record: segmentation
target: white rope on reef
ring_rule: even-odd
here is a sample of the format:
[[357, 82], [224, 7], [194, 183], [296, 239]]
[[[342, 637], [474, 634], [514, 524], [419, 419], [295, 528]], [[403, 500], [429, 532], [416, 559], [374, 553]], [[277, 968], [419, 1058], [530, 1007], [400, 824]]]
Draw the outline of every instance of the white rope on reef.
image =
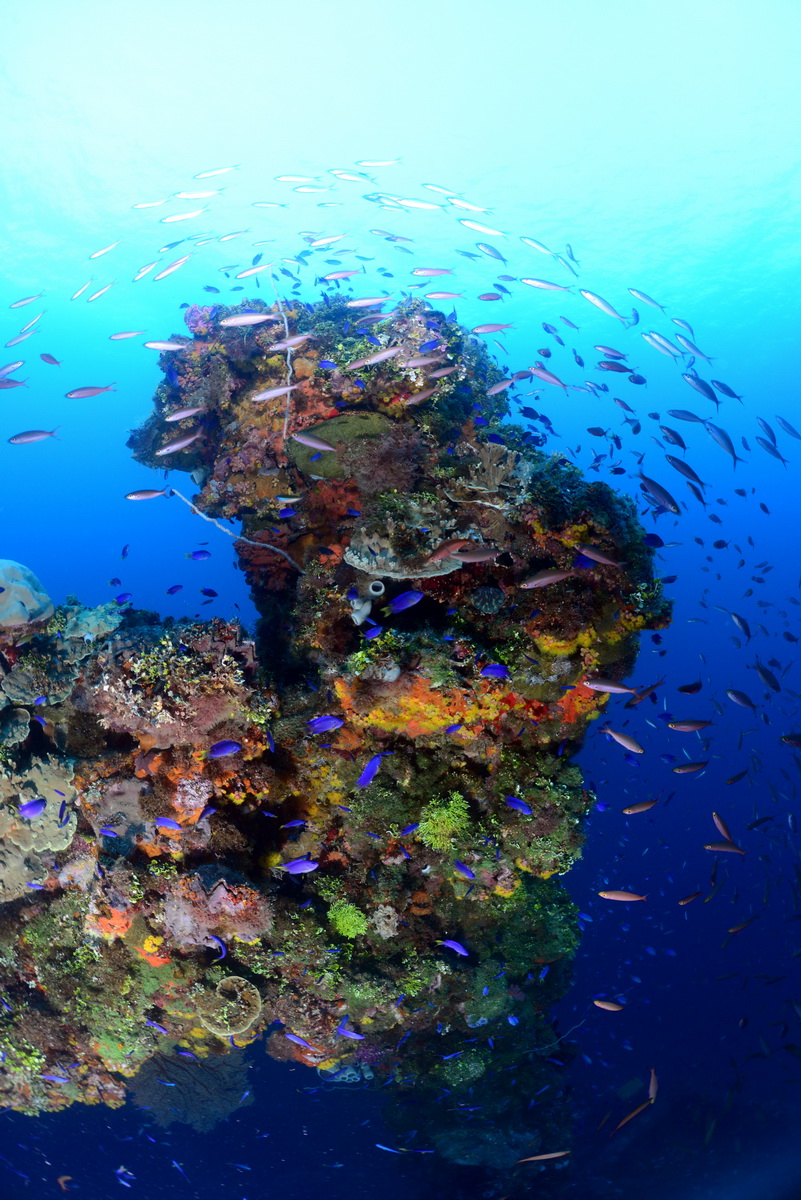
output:
[[[289, 329], [287, 317], [280, 296], [274, 274], [271, 269], [270, 277], [275, 295], [278, 310], [283, 320], [285, 334], [285, 338], [289, 338]], [[289, 388], [293, 377], [292, 354], [292, 348], [288, 346], [286, 354], [287, 371], [285, 385]], [[291, 393], [287, 392], [283, 429], [283, 441], [286, 441], [290, 413]]]
[[268, 543], [254, 541], [242, 535], [238, 535], [229, 530], [218, 521], [199, 510], [191, 501], [176, 489], [171, 487], [172, 493], [179, 497], [198, 516], [212, 524], [235, 541], [241, 541], [251, 546], [272, 551], [280, 555], [294, 568], [301, 574], [305, 574], [301, 567], [294, 561], [288, 553], [280, 548]]

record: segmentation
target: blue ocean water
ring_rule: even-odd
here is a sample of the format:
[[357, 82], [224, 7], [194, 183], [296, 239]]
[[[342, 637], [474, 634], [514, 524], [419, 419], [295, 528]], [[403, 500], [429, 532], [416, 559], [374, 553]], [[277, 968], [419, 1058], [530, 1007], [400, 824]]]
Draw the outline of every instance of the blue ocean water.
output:
[[[645, 527], [666, 542], [657, 559], [675, 607], [671, 628], [644, 637], [633, 683], [664, 682], [651, 701], [624, 712], [625, 696], [609, 702], [610, 722], [644, 744], [636, 757], [591, 728], [579, 760], [601, 803], [588, 822], [584, 858], [563, 880], [586, 917], [573, 986], [556, 1014], [577, 1054], [563, 1075], [577, 1118], [571, 1165], [539, 1172], [519, 1194], [636, 1197], [694, 1197], [801, 1196], [793, 1139], [799, 1103], [798, 755], [779, 738], [799, 731], [798, 480], [801, 445], [775, 418], [801, 430], [796, 361], [801, 173], [797, 159], [799, 15], [794, 5], [673, 5], [669, 13], [584, 2], [550, 12], [532, 4], [408, 3], [400, 10], [301, 1], [284, 13], [262, 3], [60, 7], [43, 0], [7, 15], [4, 35], [1, 340], [11, 342], [36, 315], [30, 336], [5, 351], [28, 386], [3, 392], [0, 455], [3, 556], [29, 564], [58, 603], [71, 593], [93, 606], [129, 590], [137, 606], [170, 615], [256, 616], [227, 538], [178, 503], [129, 504], [127, 491], [164, 485], [131, 459], [125, 438], [149, 413], [159, 360], [142, 342], [184, 332], [181, 305], [233, 299], [234, 278], [257, 254], [291, 271], [304, 234], [341, 235], [366, 258], [365, 294], [409, 289], [412, 267], [444, 267], [460, 322], [511, 325], [489, 348], [513, 372], [554, 351], [547, 365], [571, 390], [543, 384], [519, 399], [551, 419], [548, 447], [639, 499]], [[428, 1196], [438, 1185], [472, 1195], [470, 1178], [385, 1150], [380, 1092], [309, 1091], [305, 1071], [256, 1056], [251, 1070], [255, 1103], [205, 1137], [174, 1126], [166, 1136], [133, 1111], [75, 1110], [38, 1119], [2, 1115], [2, 1196], [56, 1195], [59, 1174], [91, 1196], [116, 1195], [131, 1171], [130, 1190], [165, 1200], [187, 1195], [252, 1200], [265, 1195]], [[689, 337], [712, 362], [694, 356], [699, 376], [726, 382], [743, 402], [718, 394], [720, 412], [681, 378], [688, 368], [641, 339], [648, 331]], [[687, 444], [686, 460], [706, 484], [704, 508], [665, 461], [659, 426], [676, 429]], [[653, 517], [639, 487], [639, 469], [682, 501], [680, 514]], [[647, 386], [598, 371], [596, 344], [623, 350]], [[606, 1132], [636, 1105], [653, 1066], [659, 1075], [658, 1101], [611, 1140]], [[735, 466], [702, 425], [667, 416], [686, 408], [726, 429], [742, 461]], [[712, 883], [715, 810], [747, 854], [724, 856]], [[631, 330], [581, 297], [583, 287], [640, 320]], [[605, 886], [648, 894], [647, 903], [622, 907], [598, 899]], [[666, 729], [665, 714], [713, 721], [699, 736]], [[10, 445], [7, 438], [32, 428], [59, 433], [33, 445]], [[513, 277], [500, 301], [479, 302], [501, 273]], [[758, 444], [767, 420], [786, 466]], [[599, 996], [624, 999], [625, 1013], [606, 1013], [591, 1004]], [[65, 399], [68, 390], [113, 385], [90, 399]], [[525, 287], [521, 277], [544, 278], [572, 291]], [[681, 761], [709, 761], [703, 773], [675, 774]], [[621, 809], [651, 797], [658, 805], [628, 818]], [[758, 678], [757, 660], [780, 680], [778, 693]], [[214, 587], [220, 599], [200, 609], [200, 587]], [[747, 693], [754, 711], [727, 699], [730, 688]], [[188, 262], [160, 281], [153, 276], [188, 253]], [[203, 542], [213, 553], [205, 562], [185, 557]], [[541, 324], [555, 324], [567, 345], [559, 349]], [[632, 287], [657, 301], [665, 311], [631, 297]], [[300, 271], [306, 300], [320, 293]], [[576, 390], [588, 379], [610, 391]], [[697, 696], [676, 690], [700, 679]], [[489, 243], [507, 262], [475, 248]], [[393, 243], [373, 228], [411, 239]], [[449, 204], [447, 191], [476, 210]]]

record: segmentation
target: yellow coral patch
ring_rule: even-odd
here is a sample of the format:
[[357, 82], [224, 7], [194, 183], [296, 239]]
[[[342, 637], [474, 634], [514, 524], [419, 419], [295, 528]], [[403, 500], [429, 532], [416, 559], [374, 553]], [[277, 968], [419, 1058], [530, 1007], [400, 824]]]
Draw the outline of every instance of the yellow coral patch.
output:
[[499, 884], [493, 889], [494, 894], [504, 897], [509, 897], [518, 889], [521, 883], [520, 879], [516, 877], [511, 886], [505, 887]]

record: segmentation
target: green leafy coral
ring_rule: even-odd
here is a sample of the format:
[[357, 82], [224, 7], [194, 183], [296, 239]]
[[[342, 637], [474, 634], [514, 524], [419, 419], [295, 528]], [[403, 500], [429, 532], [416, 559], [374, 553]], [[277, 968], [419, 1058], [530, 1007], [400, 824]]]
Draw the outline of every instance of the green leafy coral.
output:
[[368, 926], [367, 918], [357, 906], [343, 899], [338, 899], [330, 906], [328, 914], [329, 920], [335, 929], [340, 935], [352, 939], [363, 935], [367, 932]]
[[430, 849], [444, 853], [449, 851], [455, 838], [459, 835], [465, 833], [469, 827], [470, 819], [469, 807], [464, 797], [457, 791], [452, 791], [448, 797], [438, 799], [423, 808], [416, 837]]

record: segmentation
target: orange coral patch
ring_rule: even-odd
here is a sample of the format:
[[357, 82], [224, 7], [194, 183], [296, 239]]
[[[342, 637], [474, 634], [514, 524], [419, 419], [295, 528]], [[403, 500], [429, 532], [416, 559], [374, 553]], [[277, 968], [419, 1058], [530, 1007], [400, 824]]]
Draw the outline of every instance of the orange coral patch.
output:
[[142, 947], [135, 947], [136, 953], [150, 965], [154, 967], [159, 967], [169, 965], [171, 961], [171, 957], [160, 955], [147, 953]]
[[555, 705], [563, 723], [574, 723], [592, 714], [597, 714], [598, 708], [598, 698], [596, 693], [591, 689], [578, 685], [570, 691], [564, 693]]
[[111, 909], [108, 916], [90, 918], [90, 923], [97, 932], [107, 939], [122, 938], [130, 928], [132, 923], [132, 918], [126, 910]]

